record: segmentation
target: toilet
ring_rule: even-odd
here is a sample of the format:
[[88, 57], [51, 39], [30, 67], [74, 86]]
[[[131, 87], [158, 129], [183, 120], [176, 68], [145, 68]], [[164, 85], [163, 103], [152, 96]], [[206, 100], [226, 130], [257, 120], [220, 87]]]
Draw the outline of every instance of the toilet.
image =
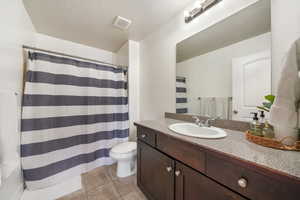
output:
[[135, 174], [136, 170], [136, 159], [137, 147], [137, 143], [135, 142], [125, 142], [114, 146], [110, 151], [110, 157], [115, 160], [117, 161], [117, 176], [123, 178], [121, 177], [126, 177]]

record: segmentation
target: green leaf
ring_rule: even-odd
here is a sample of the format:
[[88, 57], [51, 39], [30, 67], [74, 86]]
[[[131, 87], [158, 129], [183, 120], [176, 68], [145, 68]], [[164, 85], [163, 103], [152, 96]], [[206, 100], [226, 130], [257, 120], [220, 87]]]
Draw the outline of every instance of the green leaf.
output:
[[267, 112], [271, 111], [270, 110], [266, 108], [261, 106], [257, 106], [258, 109], [263, 110]]
[[269, 101], [271, 104], [272, 105], [273, 104], [275, 100], [275, 96], [273, 95], [269, 95], [265, 96], [265, 99]]
[[267, 102], [263, 102], [263, 106], [267, 108], [268, 109], [270, 109], [272, 105], [272, 103]]

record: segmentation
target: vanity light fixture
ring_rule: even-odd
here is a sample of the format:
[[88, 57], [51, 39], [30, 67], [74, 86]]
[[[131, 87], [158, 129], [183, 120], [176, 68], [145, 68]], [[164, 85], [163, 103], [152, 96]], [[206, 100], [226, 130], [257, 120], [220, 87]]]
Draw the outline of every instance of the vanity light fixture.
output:
[[188, 23], [192, 21], [195, 18], [200, 15], [204, 12], [218, 3], [222, 1], [223, 0], [198, 0], [200, 1], [196, 1], [194, 7], [191, 11], [185, 11], [184, 14], [185, 22]]

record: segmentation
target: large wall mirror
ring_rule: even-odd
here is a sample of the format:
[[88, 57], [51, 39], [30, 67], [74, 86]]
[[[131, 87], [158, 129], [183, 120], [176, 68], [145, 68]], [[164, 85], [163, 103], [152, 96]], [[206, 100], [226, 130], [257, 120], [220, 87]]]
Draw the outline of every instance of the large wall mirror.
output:
[[270, 0], [261, 0], [250, 6], [214, 25], [177, 44], [176, 69], [176, 113], [183, 114], [192, 114], [204, 116], [217, 117], [224, 119], [243, 121], [247, 121], [251, 119], [251, 112], [256, 111], [256, 106], [261, 105], [266, 95], [271, 93], [271, 27]]

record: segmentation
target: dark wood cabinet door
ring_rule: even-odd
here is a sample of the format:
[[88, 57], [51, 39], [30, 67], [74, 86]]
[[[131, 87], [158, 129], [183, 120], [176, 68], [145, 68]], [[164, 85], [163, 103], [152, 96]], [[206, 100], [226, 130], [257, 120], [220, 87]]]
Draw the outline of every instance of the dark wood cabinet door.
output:
[[176, 161], [175, 180], [175, 200], [246, 200], [243, 197], [235, 193], [223, 186], [210, 179], [198, 172], [193, 169], [182, 164]]
[[138, 143], [138, 152], [137, 157], [138, 163], [137, 181], [140, 188], [144, 193], [150, 200], [174, 200], [174, 162], [172, 159], [148, 145], [144, 143], [139, 140]]

